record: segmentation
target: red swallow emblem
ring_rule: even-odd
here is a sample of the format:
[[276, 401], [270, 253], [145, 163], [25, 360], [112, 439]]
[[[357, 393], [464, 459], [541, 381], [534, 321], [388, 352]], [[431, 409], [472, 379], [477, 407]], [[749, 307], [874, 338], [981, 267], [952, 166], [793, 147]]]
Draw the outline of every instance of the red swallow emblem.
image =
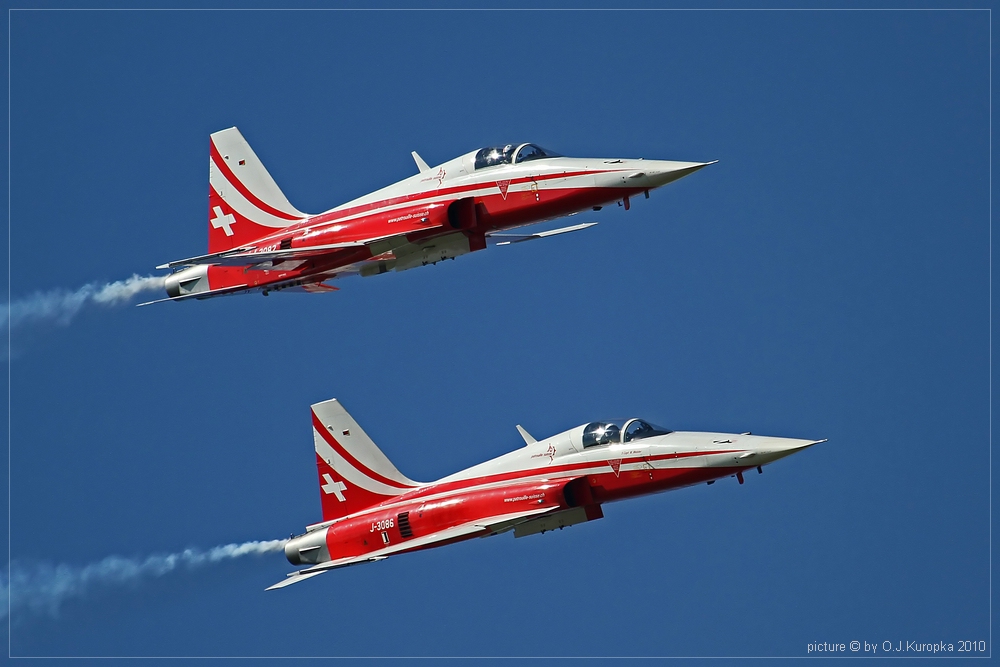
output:
[[510, 182], [509, 178], [508, 180], [497, 181], [496, 184], [498, 187], [504, 200], [506, 200], [507, 195]]

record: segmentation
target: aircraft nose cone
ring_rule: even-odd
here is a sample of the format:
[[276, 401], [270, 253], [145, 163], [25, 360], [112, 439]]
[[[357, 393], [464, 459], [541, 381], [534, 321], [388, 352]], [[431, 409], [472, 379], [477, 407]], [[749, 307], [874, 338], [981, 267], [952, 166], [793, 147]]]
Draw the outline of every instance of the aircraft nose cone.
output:
[[671, 183], [719, 161], [717, 160], [705, 163], [691, 162], [663, 161], [650, 161], [646, 163], [645, 176], [652, 187], [659, 187]]
[[826, 442], [826, 439], [820, 440], [811, 440], [784, 438], [767, 438], [767, 440], [760, 445], [758, 451], [772, 461], [780, 459], [803, 450], [814, 445]]

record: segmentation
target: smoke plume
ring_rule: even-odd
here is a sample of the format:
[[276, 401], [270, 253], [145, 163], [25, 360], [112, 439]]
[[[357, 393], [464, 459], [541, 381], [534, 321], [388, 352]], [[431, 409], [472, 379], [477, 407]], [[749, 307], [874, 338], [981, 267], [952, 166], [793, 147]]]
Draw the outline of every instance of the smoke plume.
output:
[[101, 285], [94, 283], [88, 284], [74, 291], [56, 290], [35, 293], [25, 298], [12, 301], [0, 313], [0, 325], [12, 328], [31, 322], [53, 321], [59, 324], [67, 324], [88, 303], [110, 306], [125, 303], [139, 293], [145, 291], [163, 289], [164, 278], [160, 276], [141, 276], [134, 274], [130, 278]]
[[110, 556], [100, 561], [83, 566], [43, 563], [26, 567], [13, 562], [6, 576], [0, 575], [0, 620], [9, 613], [15, 618], [29, 614], [44, 614], [57, 615], [61, 605], [66, 599], [83, 597], [89, 592], [99, 589], [132, 585], [144, 579], [161, 577], [182, 568], [190, 569], [250, 555], [260, 555], [282, 550], [285, 540], [266, 541], [256, 541], [218, 546], [206, 551], [190, 548], [177, 553], [152, 555], [143, 559]]

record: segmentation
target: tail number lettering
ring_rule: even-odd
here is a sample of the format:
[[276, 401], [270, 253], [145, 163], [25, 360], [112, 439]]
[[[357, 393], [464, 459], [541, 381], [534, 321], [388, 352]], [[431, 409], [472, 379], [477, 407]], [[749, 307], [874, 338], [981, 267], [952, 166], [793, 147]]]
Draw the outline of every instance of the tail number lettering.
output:
[[394, 527], [394, 518], [388, 518], [390, 519], [380, 520], [382, 521], [372, 522], [370, 532], [378, 532]]

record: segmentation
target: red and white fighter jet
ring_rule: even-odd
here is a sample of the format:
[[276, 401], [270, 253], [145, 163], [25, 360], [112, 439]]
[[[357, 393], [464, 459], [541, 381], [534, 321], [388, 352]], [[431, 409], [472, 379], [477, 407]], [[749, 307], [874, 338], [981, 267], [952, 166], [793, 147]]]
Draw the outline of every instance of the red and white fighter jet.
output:
[[323, 522], [308, 526], [305, 533], [287, 540], [284, 554], [293, 565], [307, 566], [267, 589], [281, 588], [336, 568], [384, 559], [390, 556], [510, 531], [518, 538], [601, 518], [603, 503], [734, 476], [743, 484], [743, 472], [775, 461], [823, 441], [734, 434], [670, 431], [636, 418], [620, 422], [592, 422], [538, 441], [518, 425], [525, 447], [431, 483], [418, 483], [401, 474], [336, 399], [312, 405], [312, 419], [320, 487]]
[[504, 230], [554, 219], [617, 202], [628, 210], [631, 198], [667, 184], [713, 163], [563, 157], [532, 144], [513, 144], [476, 150], [432, 168], [413, 152], [419, 174], [317, 215], [303, 213], [291, 205], [236, 127], [211, 134], [208, 254], [175, 261], [156, 267], [175, 271], [165, 279], [168, 298], [157, 301], [196, 299], [254, 291], [267, 293], [280, 290], [323, 292], [338, 289], [324, 282], [345, 275], [370, 276], [434, 263], [485, 248], [490, 241], [498, 246], [580, 230], [597, 223], [584, 223], [533, 234], [501, 234]]

